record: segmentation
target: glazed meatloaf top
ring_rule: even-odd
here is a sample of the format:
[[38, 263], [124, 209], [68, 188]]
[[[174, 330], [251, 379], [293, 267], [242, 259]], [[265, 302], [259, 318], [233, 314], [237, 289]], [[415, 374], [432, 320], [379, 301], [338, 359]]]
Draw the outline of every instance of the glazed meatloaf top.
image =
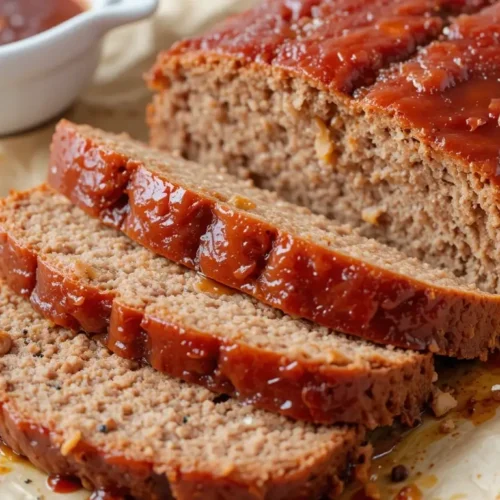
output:
[[152, 88], [168, 87], [168, 80], [163, 77], [164, 66], [175, 66], [182, 58], [182, 65], [195, 65], [202, 61], [228, 56], [227, 62], [237, 60], [239, 64], [263, 66], [269, 66], [305, 78], [315, 86], [340, 94], [351, 95], [358, 88], [372, 83], [380, 70], [393, 62], [406, 59], [417, 50], [418, 46], [438, 37], [449, 16], [476, 10], [490, 2], [485, 0], [302, 0], [295, 2], [285, 0], [265, 0], [253, 9], [229, 19], [204, 36], [180, 42], [171, 49], [160, 55], [156, 66], [149, 77]]
[[36, 465], [51, 473], [77, 475], [87, 485], [99, 488], [115, 488], [122, 493], [146, 500], [184, 499], [290, 499], [317, 498], [323, 494], [331, 498], [338, 490], [350, 460], [358, 461], [362, 430], [344, 427], [325, 427], [299, 423], [229, 400], [221, 402], [206, 389], [180, 382], [114, 355], [94, 341], [53, 325], [39, 316], [24, 299], [16, 296], [0, 283], [0, 325], [3, 353], [7, 335], [12, 341], [10, 352], [0, 357], [0, 437], [16, 451], [25, 455]]
[[[492, 1], [445, 0], [427, 1], [385, 1], [300, 0], [292, 7], [285, 1], [265, 1], [250, 11], [231, 18], [206, 35], [180, 42], [160, 55], [149, 79], [151, 86], [156, 89], [168, 88], [170, 69], [180, 67], [193, 69], [199, 63], [253, 65], [261, 72], [271, 68], [306, 81], [314, 87], [328, 91], [338, 97], [347, 96], [355, 98], [344, 100], [357, 112], [371, 114], [376, 121], [386, 117], [389, 129], [396, 124], [423, 143], [430, 146], [439, 154], [445, 154], [459, 161], [465, 171], [472, 163], [479, 180], [498, 184], [500, 117], [499, 91], [500, 31], [500, 3], [487, 7]], [[477, 15], [460, 17], [448, 26], [450, 14], [471, 13], [479, 10]], [[410, 57], [419, 44], [425, 46], [414, 59]], [[390, 65], [397, 60], [408, 61], [400, 65]]]
[[88, 213], [123, 231], [134, 240], [162, 255], [197, 270], [228, 286], [236, 288], [288, 313], [315, 321], [325, 326], [382, 343], [462, 357], [482, 356], [497, 345], [497, 326], [500, 315], [500, 297], [480, 291], [444, 270], [435, 269], [392, 248], [360, 236], [356, 231], [279, 199], [276, 195], [238, 179], [215, 167], [199, 165], [150, 148], [125, 136], [118, 136], [64, 121], [59, 124], [53, 140], [49, 183]]
[[[417, 57], [388, 74], [366, 93], [362, 101], [364, 107], [368, 112], [387, 117], [405, 129], [410, 129], [413, 135], [421, 141], [432, 146], [440, 154], [452, 156], [467, 172], [472, 164], [480, 182], [490, 182], [496, 185], [500, 184], [500, 4], [496, 4], [474, 16], [461, 17], [445, 31], [445, 39], [422, 50]], [[500, 195], [497, 189], [497, 202]]]
[[410, 424], [418, 418], [431, 389], [434, 371], [431, 355], [379, 347], [288, 316], [247, 296], [225, 287], [154, 254], [133, 242], [121, 233], [92, 218], [50, 189], [43, 187], [24, 193], [13, 194], [0, 204], [0, 273], [17, 292], [30, 297], [36, 308], [49, 319], [60, 325], [92, 333], [109, 333], [104, 342], [116, 353], [126, 358], [149, 362], [155, 369], [207, 387], [216, 392], [233, 395], [246, 402], [291, 417], [323, 423], [354, 422], [371, 427], [390, 424], [397, 415]]
[[[364, 61], [373, 40], [349, 45], [355, 57], [354, 62], [337, 48], [359, 28], [336, 34], [336, 27], [368, 9], [367, 27], [378, 33], [377, 2], [340, 2], [299, 0], [291, 2], [266, 2], [254, 10], [228, 21], [206, 36], [181, 43], [160, 56], [152, 74], [153, 86], [158, 89], [148, 112], [153, 146], [178, 151], [185, 157], [202, 164], [215, 163], [240, 176], [251, 176], [259, 186], [275, 191], [284, 199], [358, 228], [363, 233], [429, 263], [447, 269], [490, 292], [500, 293], [500, 258], [498, 169], [500, 128], [498, 124], [499, 3], [485, 8], [486, 2], [440, 3], [436, 12], [471, 13], [457, 18], [439, 15], [444, 24], [438, 38], [396, 63], [371, 56], [365, 59], [386, 68], [375, 72], [378, 78], [354, 85], [355, 91], [339, 92], [338, 78], [344, 82], [343, 64], [356, 80], [354, 65]], [[295, 69], [281, 66], [279, 58], [264, 58], [260, 33], [271, 19], [280, 27], [276, 47], [299, 47]], [[327, 74], [325, 82], [302, 71], [302, 61], [314, 61], [316, 71]], [[249, 57], [237, 47], [253, 46], [257, 55]], [[400, 9], [403, 3], [387, 2], [388, 9]], [[431, 2], [412, 2], [413, 6], [430, 7]], [[330, 16], [314, 17], [330, 9]]]

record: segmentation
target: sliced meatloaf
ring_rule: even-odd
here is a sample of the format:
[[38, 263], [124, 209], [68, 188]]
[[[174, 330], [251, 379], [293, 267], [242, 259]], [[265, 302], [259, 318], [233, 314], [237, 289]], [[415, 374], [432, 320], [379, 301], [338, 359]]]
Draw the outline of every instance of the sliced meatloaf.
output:
[[[151, 369], [117, 357], [88, 337], [57, 327], [34, 312], [28, 302], [11, 292], [0, 282], [0, 325], [3, 355], [0, 359], [0, 438], [16, 452], [26, 456], [36, 466], [49, 473], [78, 476], [87, 487], [107, 488], [145, 500], [295, 499], [333, 497], [339, 492], [353, 465], [369, 462], [369, 450], [361, 446], [363, 432], [360, 428], [318, 426], [296, 422], [228, 400], [224, 402], [205, 389], [174, 380]], [[7, 355], [4, 347], [9, 336], [13, 343]]]
[[298, 419], [324, 423], [353, 422], [371, 427], [390, 424], [396, 415], [409, 423], [417, 419], [431, 390], [434, 371], [431, 355], [378, 347], [284, 315], [279, 311], [155, 255], [72, 205], [68, 200], [45, 187], [13, 195], [2, 203], [0, 209], [0, 272], [15, 291], [31, 299], [36, 309], [58, 325], [95, 334], [108, 334], [102, 339], [112, 351], [125, 358], [149, 363], [157, 370], [238, 398], [244, 402]]
[[219, 282], [242, 291], [289, 314], [306, 318], [333, 329], [381, 343], [467, 358], [487, 355], [488, 350], [497, 347], [500, 330], [500, 297], [479, 290], [445, 271], [433, 268], [392, 248], [361, 236], [352, 229], [279, 199], [275, 194], [258, 188], [219, 169], [192, 163], [147, 147], [131, 139], [63, 121], [59, 125], [53, 140], [49, 183], [88, 213], [121, 230], [134, 240], [163, 256], [197, 270]]
[[[489, 292], [500, 292], [500, 232], [498, 176], [500, 130], [499, 115], [500, 5], [496, 4], [475, 15], [463, 16], [444, 29], [438, 41], [426, 46], [409, 62], [399, 65], [379, 44], [382, 40], [395, 50], [404, 46], [395, 41], [402, 33], [411, 38], [412, 24], [397, 23], [398, 16], [412, 5], [410, 20], [432, 21], [421, 12], [470, 11], [484, 6], [486, 2], [478, 2], [299, 0], [295, 2], [268, 1], [248, 13], [235, 17], [204, 37], [182, 42], [160, 56], [150, 78], [150, 85], [158, 91], [149, 114], [152, 142], [155, 146], [179, 150], [187, 159], [227, 166], [231, 172], [251, 176], [260, 186], [277, 191], [285, 199], [309, 207], [314, 211], [361, 228], [364, 235], [374, 237], [411, 255], [450, 269]], [[397, 57], [404, 61], [424, 39], [405, 45]], [[441, 14], [440, 23], [449, 24], [449, 20]]]

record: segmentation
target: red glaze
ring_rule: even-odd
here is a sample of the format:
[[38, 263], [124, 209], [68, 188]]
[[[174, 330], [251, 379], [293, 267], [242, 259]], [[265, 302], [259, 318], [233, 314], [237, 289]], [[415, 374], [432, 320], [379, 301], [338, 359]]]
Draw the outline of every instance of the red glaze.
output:
[[[58, 325], [75, 330], [81, 329], [98, 333], [107, 332], [114, 294], [87, 287], [76, 282], [72, 279], [62, 275], [48, 263], [39, 260], [36, 272], [36, 284], [30, 296], [33, 306], [42, 313], [49, 310], [52, 320]], [[58, 301], [54, 302], [53, 297], [58, 297]]]
[[[386, 363], [381, 367], [363, 366], [354, 367], [340, 358], [336, 364], [320, 364], [304, 359], [292, 359], [275, 352], [251, 346], [243, 342], [193, 329], [174, 313], [163, 310], [161, 315], [155, 313], [154, 309], [133, 308], [124, 304], [119, 297], [119, 290], [101, 291], [84, 280], [71, 279], [53, 265], [47, 265], [44, 254], [33, 254], [37, 268], [32, 272], [31, 262], [23, 269], [23, 259], [16, 259], [17, 267], [8, 269], [0, 267], [1, 277], [11, 276], [9, 282], [14, 290], [19, 290], [16, 278], [34, 272], [34, 284], [32, 290], [27, 293], [36, 309], [56, 324], [93, 334], [108, 333], [99, 339], [116, 354], [127, 359], [149, 364], [157, 370], [206, 387], [214, 392], [231, 395], [245, 402], [292, 418], [320, 423], [349, 422], [361, 423], [369, 427], [388, 424], [397, 416], [410, 423], [419, 418], [421, 408], [430, 394], [434, 370], [432, 356], [416, 354], [405, 362]], [[26, 249], [18, 244], [8, 246], [11, 254], [26, 254]], [[216, 293], [236, 293], [216, 286]], [[208, 292], [213, 294], [214, 286], [204, 280]], [[0, 245], [0, 263], [4, 259]]]
[[79, 479], [72, 476], [64, 476], [57, 474], [51, 474], [47, 480], [47, 485], [50, 490], [56, 493], [65, 494], [75, 492], [83, 488], [82, 487], [81, 483]]
[[490, 2], [486, 0], [297, 0], [267, 0], [248, 12], [232, 17], [206, 36], [181, 42], [160, 56], [159, 61], [151, 76], [151, 86], [159, 89], [166, 85], [161, 66], [170, 60], [174, 64], [178, 56], [206, 56], [212, 54], [231, 56], [245, 64], [254, 63], [273, 66], [309, 80], [313, 85], [348, 94], [360, 87], [372, 83], [380, 70], [395, 61], [405, 60], [416, 51], [419, 45], [425, 44], [439, 35], [444, 24], [443, 19], [450, 14], [473, 11]]
[[[500, 298], [496, 296], [442, 288], [379, 268], [295, 236], [218, 199], [174, 184], [166, 177], [120, 155], [113, 155], [109, 147], [90, 138], [69, 122], [61, 122], [54, 137], [49, 181], [51, 185], [89, 213], [124, 231], [132, 239], [159, 254], [190, 267], [223, 284], [240, 290], [287, 313], [306, 318], [333, 329], [381, 343], [419, 350], [430, 348], [433, 352], [460, 357], [484, 356], [498, 342], [492, 334], [500, 322]], [[92, 177], [98, 178], [102, 186], [116, 185], [115, 176], [110, 174], [110, 165], [114, 165], [120, 176], [126, 170], [130, 176], [125, 186], [121, 180], [122, 196], [114, 191], [107, 201], [101, 192], [94, 195], [91, 186], [97, 183]], [[120, 217], [112, 217], [115, 207]]]
[[0, 252], [1, 256], [0, 263], [0, 272], [5, 278], [10, 288], [23, 297], [29, 297], [36, 284], [36, 279], [37, 257], [30, 249], [22, 248], [5, 233], [0, 230]]
[[0, 45], [11, 43], [17, 41], [36, 35], [60, 24], [76, 16], [84, 11], [83, 1], [71, 0], [2, 0], [0, 3]]
[[500, 184], [500, 5], [497, 4], [474, 16], [460, 18], [448, 30], [446, 40], [432, 44], [416, 58], [405, 64], [394, 74], [376, 84], [361, 101], [361, 105], [370, 111], [390, 115], [405, 129], [410, 129], [413, 135], [440, 153], [456, 158], [464, 170], [477, 172], [483, 181]]

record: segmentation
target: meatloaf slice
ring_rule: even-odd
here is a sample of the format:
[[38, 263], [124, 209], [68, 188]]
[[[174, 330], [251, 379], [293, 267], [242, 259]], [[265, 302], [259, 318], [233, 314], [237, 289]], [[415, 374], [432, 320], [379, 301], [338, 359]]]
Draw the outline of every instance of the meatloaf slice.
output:
[[[416, 58], [379, 75], [379, 82], [372, 86], [373, 79], [359, 79], [358, 67], [384, 66], [389, 61], [372, 48], [372, 40], [378, 41], [384, 30], [374, 12], [379, 2], [347, 2], [298, 0], [292, 4], [282, 1], [269, 2], [226, 23], [203, 38], [182, 42], [160, 56], [150, 78], [150, 85], [158, 91], [149, 115], [153, 146], [178, 150], [186, 157], [197, 162], [225, 165], [234, 173], [251, 176], [260, 186], [276, 191], [285, 199], [309, 207], [314, 211], [360, 228], [363, 234], [399, 248], [407, 254], [449, 269], [489, 292], [500, 292], [500, 255], [498, 173], [500, 130], [498, 124], [500, 7], [498, 3], [476, 15], [461, 17], [442, 33], [443, 40], [423, 49]], [[416, 2], [411, 4], [446, 10], [453, 5], [453, 13], [481, 8], [488, 2]], [[261, 39], [271, 19], [281, 27], [278, 38], [268, 34], [276, 49], [270, 53]], [[353, 24], [361, 18], [352, 10], [355, 4], [360, 12], [370, 11], [371, 24], [342, 32], [343, 23]], [[385, 9], [400, 9], [406, 2], [387, 2]], [[357, 43], [348, 42], [360, 32], [365, 37]], [[351, 86], [349, 76], [359, 83]]]
[[88, 213], [121, 230], [134, 240], [163, 256], [197, 270], [221, 283], [240, 290], [287, 313], [309, 319], [327, 327], [381, 343], [467, 358], [487, 355], [488, 350], [497, 347], [500, 330], [500, 297], [483, 292], [442, 270], [435, 269], [394, 249], [361, 236], [352, 229], [281, 200], [275, 195], [236, 178], [219, 169], [192, 163], [147, 147], [131, 139], [63, 121], [59, 125], [53, 140], [49, 183]]
[[363, 430], [355, 427], [327, 427], [300, 423], [240, 404], [232, 400], [221, 401], [206, 389], [174, 380], [147, 367], [119, 358], [88, 337], [57, 327], [34, 312], [28, 302], [12, 293], [0, 283], [0, 330], [11, 337], [13, 344], [10, 352], [0, 358], [0, 438], [11, 447], [46, 472], [78, 476], [88, 487], [109, 488], [144, 500], [245, 499], [293, 499], [318, 498], [323, 494], [332, 499], [339, 491], [350, 467], [369, 460], [369, 450], [361, 446]]
[[409, 424], [418, 418], [431, 389], [434, 370], [431, 356], [375, 346], [284, 315], [250, 297], [228, 289], [154, 254], [133, 242], [121, 233], [90, 217], [61, 196], [46, 188], [40, 188], [26, 193], [13, 195], [0, 205], [0, 271], [14, 290], [31, 299], [36, 309], [57, 324], [93, 334], [110, 333], [104, 340], [111, 350], [123, 357], [151, 364], [155, 369], [221, 393], [229, 394], [253, 405], [299, 419], [323, 423], [354, 422], [372, 427], [389, 424], [398, 414]]
[[[412, 210], [433, 223], [420, 225], [421, 231], [412, 253], [426, 255], [430, 262], [448, 265], [457, 272], [477, 282], [485, 290], [500, 292], [500, 188], [500, 3], [475, 16], [463, 16], [448, 29], [445, 40], [431, 45], [411, 61], [399, 68], [367, 92], [362, 99], [367, 121], [371, 122], [370, 133], [381, 138], [381, 130], [392, 124], [390, 141], [394, 142], [395, 134], [401, 147], [399, 156], [391, 154], [391, 177], [400, 175], [399, 186], [403, 195], [413, 197]], [[398, 220], [385, 231], [392, 240], [408, 244], [400, 237], [402, 220]], [[391, 214], [397, 213], [398, 207], [389, 199]], [[403, 216], [410, 221], [407, 211]], [[414, 185], [410, 193], [409, 184]], [[401, 175], [404, 166], [406, 173]]]

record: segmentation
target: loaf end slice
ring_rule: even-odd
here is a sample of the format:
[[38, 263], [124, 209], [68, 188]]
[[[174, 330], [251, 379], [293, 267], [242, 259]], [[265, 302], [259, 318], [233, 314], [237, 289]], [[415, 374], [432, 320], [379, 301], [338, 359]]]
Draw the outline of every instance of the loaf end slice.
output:
[[63, 121], [59, 125], [53, 140], [49, 183], [88, 213], [121, 230], [134, 240], [163, 256], [194, 269], [219, 282], [242, 291], [287, 313], [314, 321], [325, 326], [380, 343], [466, 358], [483, 357], [497, 346], [500, 316], [500, 297], [483, 292], [446, 271], [433, 268], [392, 248], [361, 236], [354, 230], [282, 200], [270, 192], [254, 187], [252, 183], [240, 180], [215, 167], [203, 166], [147, 147], [131, 139]]
[[434, 369], [431, 355], [381, 347], [336, 333], [312, 323], [292, 318], [250, 297], [216, 283], [153, 253], [133, 242], [120, 232], [106, 226], [74, 206], [64, 197], [44, 186], [24, 193], [13, 194], [0, 204], [0, 272], [15, 291], [30, 299], [37, 310], [57, 324], [92, 334], [106, 334], [102, 339], [112, 351], [123, 357], [149, 364], [157, 370], [232, 396], [258, 407], [298, 419], [323, 423], [352, 422], [371, 427], [390, 424], [397, 416], [410, 425], [417, 419], [431, 391]]
[[2, 283], [0, 289], [0, 330], [9, 335], [13, 342], [10, 352], [0, 358], [0, 435], [2, 440], [46, 472], [77, 476], [87, 485], [99, 488], [114, 488], [143, 500], [240, 498], [245, 499], [287, 499], [318, 498], [323, 494], [330, 498], [339, 492], [351, 466], [368, 463], [369, 458], [361, 444], [364, 437], [361, 429], [345, 427], [325, 427], [299, 423], [228, 400], [222, 403], [208, 390], [171, 379], [148, 368], [120, 358], [84, 335], [55, 327], [35, 313], [28, 302], [14, 294]]
[[[185, 41], [159, 56], [150, 80], [157, 91], [149, 115], [152, 145], [177, 151], [194, 162], [224, 165], [237, 175], [250, 176], [261, 186], [277, 192], [285, 199], [361, 229], [362, 233], [436, 266], [444, 267], [491, 293], [500, 293], [498, 265], [500, 258], [498, 173], [499, 111], [498, 37], [500, 13], [498, 2], [413, 2], [412, 16], [422, 16], [422, 8], [441, 18], [446, 26], [438, 40], [422, 47], [402, 64], [390, 60], [375, 80], [363, 82], [353, 94], [343, 92], [336, 83], [352, 73], [341, 68], [382, 63], [383, 58], [366, 55], [383, 36], [377, 2], [296, 1], [293, 8], [285, 2], [269, 2], [224, 24], [203, 37]], [[280, 48], [280, 53], [299, 54], [296, 68], [282, 68], [270, 46]], [[341, 48], [341, 41], [369, 28], [373, 30], [366, 40]], [[320, 79], [303, 71], [300, 63], [315, 63], [313, 71], [329, 77], [331, 84], [325, 88]], [[279, 19], [279, 36], [263, 37], [271, 19]], [[355, 27], [364, 9], [375, 10], [371, 22]], [[387, 2], [385, 17], [403, 8], [406, 2]], [[346, 5], [349, 30], [342, 34], [343, 12], [336, 7]], [[448, 14], [470, 13], [481, 12], [449, 19]]]

